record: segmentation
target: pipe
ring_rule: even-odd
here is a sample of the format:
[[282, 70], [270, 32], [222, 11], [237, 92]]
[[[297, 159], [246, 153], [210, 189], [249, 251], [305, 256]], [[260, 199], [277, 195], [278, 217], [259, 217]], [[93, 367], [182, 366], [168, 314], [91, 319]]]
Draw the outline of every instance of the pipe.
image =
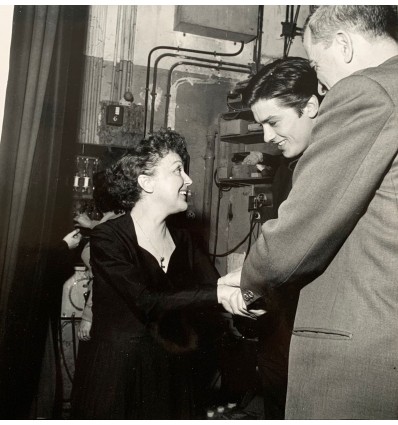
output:
[[214, 52], [202, 50], [191, 49], [172, 46], [158, 46], [154, 48], [149, 52], [147, 62], [146, 80], [145, 91], [144, 117], [144, 138], [146, 134], [146, 126], [148, 105], [149, 89], [150, 69], [151, 61], [151, 57], [154, 52], [162, 49], [179, 51], [192, 53], [207, 54], [216, 56], [229, 57], [238, 56], [243, 50], [244, 46], [244, 42], [241, 42], [241, 46], [237, 52], [229, 53], [218, 52], [214, 51]]
[[256, 59], [256, 74], [259, 70], [261, 62], [261, 58], [262, 42], [263, 24], [264, 6], [260, 5], [259, 6], [258, 18], [257, 35], [257, 41], [256, 46], [257, 44]]
[[154, 66], [152, 88], [151, 114], [150, 119], [150, 132], [153, 132], [154, 114], [156, 96], [156, 92], [157, 74], [158, 64], [162, 58], [167, 57], [181, 57], [179, 58], [194, 60], [202, 62], [209, 63], [219, 64], [220, 66], [225, 65], [243, 69], [247, 69], [251, 72], [251, 66], [247, 65], [236, 64], [231, 62], [224, 62], [220, 60], [219, 61], [202, 58], [171, 53], [166, 53], [159, 56], [156, 60]]
[[[294, 6], [286, 6], [286, 24], [291, 24], [291, 28], [292, 28], [290, 35], [286, 34], [285, 33], [284, 40], [284, 51], [283, 56], [284, 58], [288, 57], [290, 48], [293, 42], [294, 37], [298, 34], [299, 34], [297, 27], [297, 22], [300, 9], [300, 6], [297, 6], [295, 14], [294, 13]], [[290, 14], [290, 21], [289, 18], [289, 12]]]
[[298, 30], [297, 26], [297, 22], [300, 9], [300, 6], [296, 6], [296, 11], [293, 23], [294, 23], [294, 27], [295, 31], [292, 35], [288, 42], [287, 50], [286, 53], [286, 57], [288, 56], [291, 46], [293, 42], [294, 37], [298, 34], [297, 30]]
[[111, 92], [110, 97], [111, 101], [115, 101], [116, 96], [115, 95], [115, 81], [117, 77], [116, 76], [118, 60], [119, 38], [120, 23], [121, 17], [121, 11], [120, 6], [117, 6], [117, 21], [116, 26], [115, 43], [113, 65], [112, 73]]
[[206, 138], [207, 142], [205, 154], [203, 158], [205, 162], [204, 163], [205, 168], [204, 185], [204, 190], [202, 212], [202, 220], [204, 227], [204, 236], [206, 245], [208, 250], [210, 238], [210, 229], [211, 207], [212, 196], [213, 176], [215, 153], [215, 139], [217, 135], [217, 131], [212, 134], [207, 134]]
[[250, 71], [246, 70], [240, 70], [233, 68], [225, 67], [220, 65], [216, 67], [211, 65], [205, 64], [186, 61], [181, 61], [176, 63], [171, 66], [168, 73], [167, 86], [167, 90], [165, 96], [166, 98], [165, 111], [164, 128], [167, 128], [168, 124], [169, 107], [170, 103], [170, 97], [172, 73], [175, 68], [181, 65], [188, 65], [207, 68], [215, 68], [219, 70], [232, 71], [230, 72], [246, 73], [250, 74]]
[[[284, 43], [283, 58], [285, 58], [287, 57], [287, 53], [288, 39], [286, 35], [284, 37]], [[286, 11], [285, 22], [289, 22], [289, 10], [290, 6], [288, 5], [286, 5]]]

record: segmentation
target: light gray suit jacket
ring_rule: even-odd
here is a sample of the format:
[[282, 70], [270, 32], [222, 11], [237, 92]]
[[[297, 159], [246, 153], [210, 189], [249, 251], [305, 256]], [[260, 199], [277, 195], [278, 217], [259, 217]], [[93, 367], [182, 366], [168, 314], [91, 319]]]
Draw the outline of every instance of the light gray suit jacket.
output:
[[328, 93], [323, 101], [310, 145], [298, 163], [295, 171], [293, 188], [287, 200], [280, 206], [278, 219], [266, 222], [243, 267], [241, 286], [245, 301], [254, 307], [260, 296], [267, 302], [272, 295], [273, 289], [282, 285], [306, 285], [301, 290], [290, 350], [288, 393], [286, 413], [288, 419], [377, 419], [398, 418], [398, 126], [398, 55], [377, 67], [358, 72], [338, 82]]

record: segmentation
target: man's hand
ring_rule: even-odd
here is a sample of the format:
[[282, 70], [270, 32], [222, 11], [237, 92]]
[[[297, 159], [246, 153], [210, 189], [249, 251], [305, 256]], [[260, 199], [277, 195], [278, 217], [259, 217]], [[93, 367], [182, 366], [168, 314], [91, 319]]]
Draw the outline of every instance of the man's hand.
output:
[[241, 276], [242, 268], [240, 268], [218, 279], [218, 285], [226, 285], [232, 287], [239, 287], [240, 285]]
[[248, 311], [242, 296], [240, 288], [232, 287], [225, 285], [218, 285], [217, 293], [218, 301], [225, 309], [227, 311], [232, 314], [250, 318], [254, 319], [267, 312], [264, 310], [258, 310]]
[[75, 229], [75, 230], [67, 234], [63, 239], [67, 244], [70, 250], [76, 248], [79, 244], [82, 237], [82, 236], [79, 229]]

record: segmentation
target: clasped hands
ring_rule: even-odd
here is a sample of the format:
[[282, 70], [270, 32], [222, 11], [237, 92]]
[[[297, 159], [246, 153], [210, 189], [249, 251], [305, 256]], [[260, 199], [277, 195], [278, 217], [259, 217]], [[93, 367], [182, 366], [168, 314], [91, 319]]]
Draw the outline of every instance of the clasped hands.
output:
[[242, 268], [229, 273], [218, 280], [218, 285], [217, 292], [218, 302], [223, 306], [226, 311], [233, 314], [255, 319], [259, 316], [267, 312], [264, 310], [247, 310], [246, 305], [243, 299], [240, 287], [240, 284]]

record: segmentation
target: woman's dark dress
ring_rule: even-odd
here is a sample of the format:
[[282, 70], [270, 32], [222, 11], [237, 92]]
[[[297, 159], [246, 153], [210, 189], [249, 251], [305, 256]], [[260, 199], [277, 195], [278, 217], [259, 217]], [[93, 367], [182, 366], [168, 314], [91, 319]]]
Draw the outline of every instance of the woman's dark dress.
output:
[[94, 276], [92, 340], [81, 345], [76, 368], [72, 397], [72, 417], [76, 419], [193, 419], [192, 369], [190, 362], [191, 353], [196, 344], [196, 335], [187, 318], [193, 310], [217, 310], [217, 283], [218, 275], [208, 259], [195, 245], [186, 231], [169, 229], [175, 244], [175, 249], [170, 259], [167, 274], [161, 269], [155, 257], [138, 245], [135, 229], [130, 213], [102, 224], [93, 229], [90, 240], [91, 246], [91, 262]]

